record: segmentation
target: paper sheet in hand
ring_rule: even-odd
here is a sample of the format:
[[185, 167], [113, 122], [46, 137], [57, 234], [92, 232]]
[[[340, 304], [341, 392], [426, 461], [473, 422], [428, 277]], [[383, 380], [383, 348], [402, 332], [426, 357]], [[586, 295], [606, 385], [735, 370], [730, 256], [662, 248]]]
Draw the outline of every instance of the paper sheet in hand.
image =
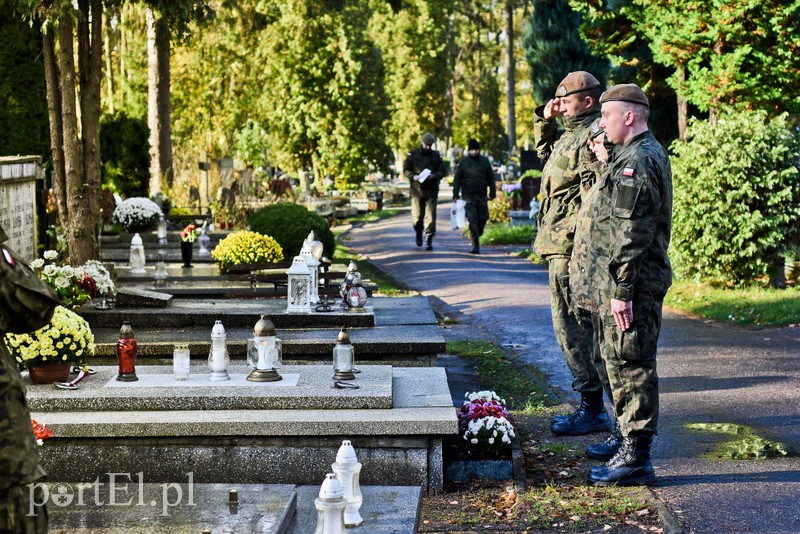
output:
[[431, 175], [431, 171], [430, 170], [426, 168], [421, 172], [419, 173], [419, 177], [418, 182], [422, 183]]

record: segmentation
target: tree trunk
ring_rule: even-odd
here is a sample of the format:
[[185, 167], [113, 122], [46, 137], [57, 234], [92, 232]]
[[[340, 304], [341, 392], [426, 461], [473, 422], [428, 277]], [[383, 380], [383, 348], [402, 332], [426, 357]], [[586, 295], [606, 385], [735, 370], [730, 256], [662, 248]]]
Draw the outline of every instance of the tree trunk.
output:
[[514, 43], [514, 29], [513, 16], [514, 4], [513, 0], [506, 0], [506, 29], [507, 47], [506, 51], [507, 57], [507, 78], [506, 82], [507, 86], [506, 94], [507, 106], [507, 118], [508, 144], [509, 154], [515, 154], [517, 149], [515, 110], [515, 66]]
[[688, 104], [686, 99], [681, 95], [683, 86], [685, 81], [685, 66], [679, 65], [676, 70], [676, 75], [679, 82], [679, 90], [676, 92], [677, 96], [678, 131], [679, 139], [684, 142], [686, 141], [686, 131], [688, 123]]
[[148, 77], [148, 124], [150, 131], [149, 143], [151, 160], [150, 167], [150, 195], [154, 195], [161, 191], [161, 177], [165, 178], [168, 185], [172, 183], [171, 133], [170, 124], [170, 84], [169, 51], [170, 45], [169, 32], [165, 20], [148, 8], [146, 12], [147, 24]]
[[104, 16], [103, 32], [104, 40], [104, 47], [106, 51], [105, 58], [105, 72], [108, 107], [109, 114], [115, 114], [114, 76], [112, 58], [111, 35], [113, 30], [107, 16]]
[[43, 56], [50, 127], [50, 138], [53, 166], [52, 171], [54, 195], [57, 203], [57, 212], [60, 218], [66, 217], [67, 212], [64, 158], [64, 147], [61, 102], [61, 93], [59, 85], [59, 77], [57, 59], [55, 53], [55, 43], [54, 28], [49, 31], [43, 33]]

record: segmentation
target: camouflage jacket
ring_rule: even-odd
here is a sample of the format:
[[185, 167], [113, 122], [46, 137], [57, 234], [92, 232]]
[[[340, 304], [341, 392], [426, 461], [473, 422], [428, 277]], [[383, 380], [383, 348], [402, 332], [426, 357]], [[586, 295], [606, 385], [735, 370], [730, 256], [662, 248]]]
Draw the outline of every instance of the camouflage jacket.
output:
[[[29, 300], [25, 305], [37, 308], [29, 315], [18, 311], [24, 308], [1, 306], [0, 310], [2, 314], [15, 313], [15, 317], [0, 317], [0, 325], [6, 325], [0, 331], [0, 493], [12, 486], [26, 484], [47, 475], [39, 464], [38, 451], [31, 424], [31, 419], [25, 396], [25, 388], [16, 363], [12, 358], [5, 344], [6, 329], [17, 331], [34, 331], [48, 322], [58, 300], [54, 293], [14, 256], [13, 252], [5, 246], [6, 235], [0, 227], [0, 262], [4, 262], [0, 269], [0, 298], [4, 301], [22, 299]], [[20, 281], [14, 276], [19, 269], [25, 269], [27, 274], [22, 277], [24, 283], [43, 285], [44, 299], [36, 299], [19, 287]]]
[[[408, 154], [404, 162], [403, 169], [404, 174], [410, 181], [411, 193], [412, 197], [421, 198], [437, 197], [438, 195], [440, 181], [444, 175], [444, 167], [442, 158], [439, 152], [432, 149], [426, 152], [421, 147], [417, 147]], [[419, 174], [426, 168], [430, 170], [431, 174], [425, 181], [421, 183], [413, 179], [414, 176]]]
[[671, 284], [672, 272], [667, 253], [671, 231], [672, 185], [671, 169], [667, 153], [648, 131], [628, 141], [625, 145], [615, 147], [605, 175], [591, 188], [579, 213], [569, 272], [571, 299], [579, 307], [600, 315], [606, 321], [611, 321], [610, 298], [633, 302], [634, 319], [642, 318], [648, 313], [654, 300], [662, 299]]
[[534, 244], [534, 251], [541, 257], [546, 259], [550, 256], [570, 256], [573, 244], [575, 223], [581, 200], [581, 182], [589, 180], [586, 184], [593, 183], [595, 176], [581, 176], [581, 170], [587, 171], [587, 167], [581, 165], [581, 161], [591, 153], [585, 144], [590, 134], [589, 127], [599, 115], [599, 107], [577, 117], [565, 119], [565, 131], [558, 135], [556, 120], [543, 119], [541, 107], [536, 110], [534, 124], [537, 152], [544, 163], [541, 188], [542, 199], [537, 221], [537, 232]]

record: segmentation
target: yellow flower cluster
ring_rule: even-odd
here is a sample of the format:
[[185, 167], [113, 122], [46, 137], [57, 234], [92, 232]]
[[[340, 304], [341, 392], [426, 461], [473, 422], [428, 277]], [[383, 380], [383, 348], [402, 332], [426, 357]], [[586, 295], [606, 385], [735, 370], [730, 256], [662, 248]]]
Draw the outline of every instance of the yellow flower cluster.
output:
[[269, 236], [250, 231], [240, 231], [232, 233], [218, 243], [212, 252], [212, 256], [216, 261], [221, 271], [226, 272], [229, 266], [254, 263], [279, 262], [284, 259], [282, 247], [276, 240]]
[[6, 338], [8, 347], [13, 357], [25, 368], [33, 367], [45, 362], [56, 363], [61, 362], [79, 364], [84, 364], [88, 356], [94, 354], [95, 348], [95, 341], [88, 322], [75, 313], [59, 305], [55, 310], [52, 320], [49, 324], [30, 334], [7, 334]]

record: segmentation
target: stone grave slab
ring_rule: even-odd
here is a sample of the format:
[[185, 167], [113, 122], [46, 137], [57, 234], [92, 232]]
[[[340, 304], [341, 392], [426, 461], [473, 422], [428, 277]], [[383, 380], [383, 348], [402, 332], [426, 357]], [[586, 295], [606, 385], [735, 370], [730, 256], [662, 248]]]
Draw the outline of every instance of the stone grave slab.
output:
[[170, 366], [141, 366], [137, 368], [138, 382], [116, 382], [117, 367], [95, 366], [96, 374], [84, 380], [77, 390], [60, 389], [50, 385], [27, 385], [30, 411], [65, 412], [165, 411], [200, 410], [280, 410], [290, 405], [293, 409], [346, 410], [392, 408], [392, 367], [376, 365], [363, 366], [354, 383], [359, 389], [337, 389], [333, 387], [333, 366], [308, 365], [283, 367], [280, 372], [285, 379], [275, 382], [247, 382], [246, 377], [251, 370], [245, 365], [230, 366], [231, 381], [212, 382], [208, 380], [209, 370], [205, 365], [192, 365], [189, 381], [175, 381]]

